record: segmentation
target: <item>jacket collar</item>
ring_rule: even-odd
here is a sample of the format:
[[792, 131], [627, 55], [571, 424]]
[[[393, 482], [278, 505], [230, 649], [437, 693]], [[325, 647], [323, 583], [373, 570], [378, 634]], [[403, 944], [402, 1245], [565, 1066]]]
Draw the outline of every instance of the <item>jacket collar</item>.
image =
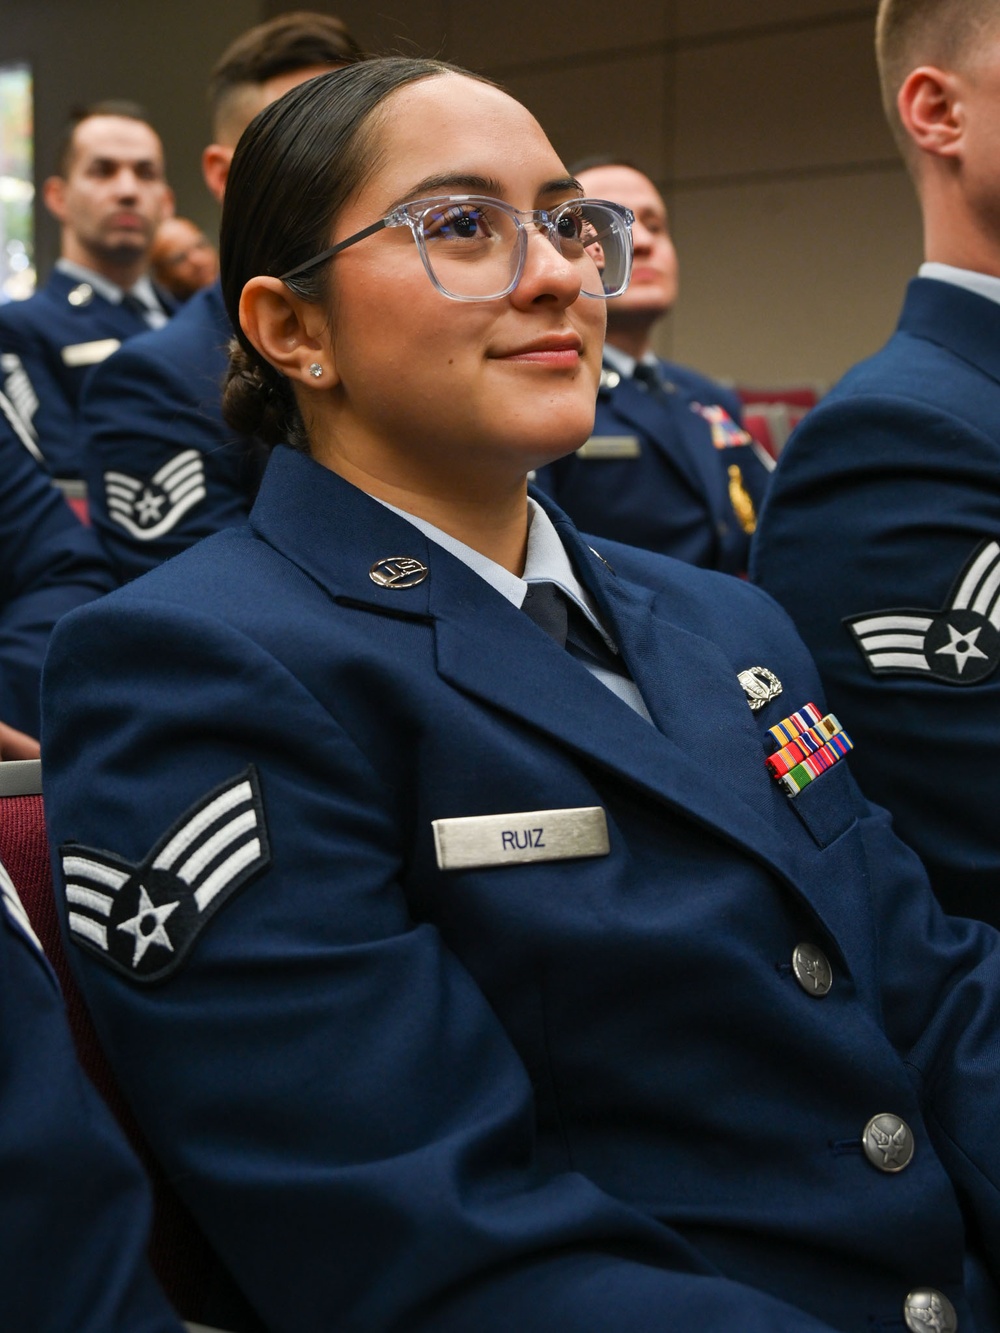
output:
[[1000, 383], [1000, 304], [968, 289], [932, 278], [917, 278], [910, 281], [898, 327], [899, 331], [944, 347], [967, 361], [988, 377]]

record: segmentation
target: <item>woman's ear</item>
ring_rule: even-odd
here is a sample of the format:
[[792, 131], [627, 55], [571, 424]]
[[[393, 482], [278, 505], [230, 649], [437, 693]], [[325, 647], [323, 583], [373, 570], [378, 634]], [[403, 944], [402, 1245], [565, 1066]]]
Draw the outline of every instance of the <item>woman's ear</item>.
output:
[[259, 276], [248, 280], [242, 291], [239, 311], [240, 323], [247, 337], [259, 353], [290, 380], [314, 389], [327, 389], [337, 381], [331, 342], [328, 335], [326, 309], [321, 305], [306, 301], [295, 294], [278, 278]]

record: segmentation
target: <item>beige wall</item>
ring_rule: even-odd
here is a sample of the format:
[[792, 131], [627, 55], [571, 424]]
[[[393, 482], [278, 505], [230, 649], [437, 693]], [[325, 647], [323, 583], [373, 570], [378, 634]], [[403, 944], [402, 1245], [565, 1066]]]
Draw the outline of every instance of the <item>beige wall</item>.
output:
[[[371, 50], [440, 55], [500, 79], [534, 110], [566, 160], [598, 152], [626, 155], [655, 177], [669, 200], [682, 271], [682, 299], [659, 335], [662, 351], [714, 374], [743, 382], [831, 381], [855, 360], [876, 348], [893, 327], [906, 279], [920, 261], [920, 233], [915, 201], [881, 116], [871, 47], [875, 2], [851, 4], [834, 0], [618, 0], [614, 5], [559, 7], [526, 0], [471, 6], [464, 0], [344, 0], [312, 6], [342, 15]], [[163, 132], [180, 209], [211, 225], [215, 215], [199, 178], [198, 159], [207, 133], [203, 91], [207, 71], [223, 45], [251, 22], [297, 5], [249, 0], [133, 0], [129, 7], [109, 0], [4, 0], [0, 58], [29, 57], [37, 69], [38, 139], [44, 153], [71, 102], [115, 95], [144, 100]], [[53, 254], [54, 232], [42, 229], [42, 261]]]

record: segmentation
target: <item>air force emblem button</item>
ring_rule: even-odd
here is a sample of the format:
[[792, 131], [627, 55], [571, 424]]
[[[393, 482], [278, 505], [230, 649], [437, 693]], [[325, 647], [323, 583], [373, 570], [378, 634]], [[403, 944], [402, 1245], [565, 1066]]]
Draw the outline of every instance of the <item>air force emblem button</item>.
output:
[[139, 540], [147, 542], [159, 538], [174, 528], [183, 516], [206, 497], [204, 462], [199, 450], [191, 449], [179, 453], [149, 478], [143, 479], [118, 471], [108, 471], [104, 475], [106, 501], [109, 518]]
[[1000, 543], [989, 539], [977, 548], [961, 572], [947, 604], [940, 612], [906, 609], [898, 609], [847, 618], [844, 622], [873, 675], [911, 675], [938, 680], [953, 685], [974, 685], [992, 674], [1000, 662]]
[[133, 981], [147, 983], [165, 978], [180, 966], [210, 919], [236, 892], [271, 862], [257, 775], [253, 767], [212, 791], [170, 828], [138, 866], [112, 855], [69, 842], [60, 848], [70, 935], [75, 943]]

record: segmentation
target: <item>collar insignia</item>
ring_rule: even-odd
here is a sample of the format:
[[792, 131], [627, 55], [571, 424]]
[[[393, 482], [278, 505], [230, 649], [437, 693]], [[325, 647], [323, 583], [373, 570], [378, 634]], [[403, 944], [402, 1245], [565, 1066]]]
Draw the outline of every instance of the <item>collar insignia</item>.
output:
[[72, 288], [68, 293], [66, 298], [68, 303], [72, 306], [79, 308], [89, 305], [94, 300], [94, 290], [88, 282], [81, 282]]
[[183, 815], [138, 865], [72, 842], [60, 848], [70, 935], [76, 944], [134, 982], [157, 982], [177, 970], [213, 915], [242, 887], [271, 862], [257, 774], [252, 765], [235, 779], [217, 787]]
[[109, 517], [138, 540], [148, 542], [156, 539], [173, 529], [184, 515], [206, 497], [204, 462], [199, 450], [190, 449], [177, 454], [149, 478], [139, 478], [120, 471], [109, 471], [104, 474], [106, 501]]
[[993, 673], [1000, 662], [1000, 543], [989, 539], [978, 546], [959, 575], [947, 605], [940, 612], [900, 609], [849, 617], [844, 622], [873, 675], [917, 675], [956, 686], [977, 684]]
[[429, 570], [419, 559], [409, 556], [386, 557], [373, 564], [369, 571], [369, 578], [380, 587], [396, 590], [408, 589], [421, 583], [429, 576]]
[[738, 680], [747, 698], [747, 702], [752, 711], [756, 712], [782, 693], [783, 687], [776, 675], [767, 668], [755, 666], [738, 673]]

